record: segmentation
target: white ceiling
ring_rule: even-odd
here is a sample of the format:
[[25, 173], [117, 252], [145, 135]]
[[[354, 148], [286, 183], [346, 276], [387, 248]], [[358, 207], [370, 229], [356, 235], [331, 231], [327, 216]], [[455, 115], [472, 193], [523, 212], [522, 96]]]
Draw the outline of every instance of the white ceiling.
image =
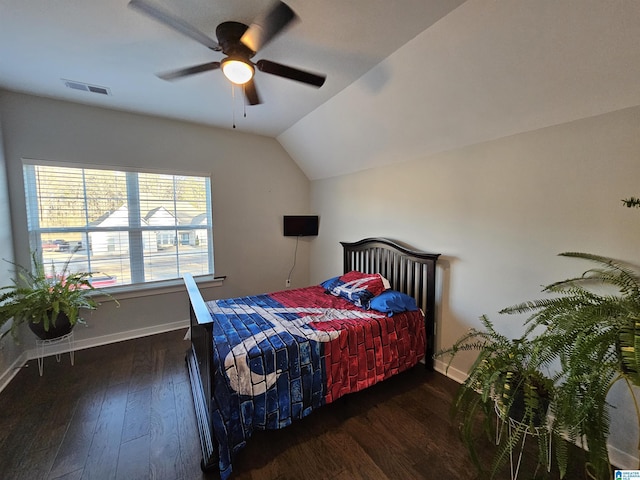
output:
[[[327, 75], [325, 85], [319, 89], [257, 71], [255, 82], [264, 104], [246, 107], [247, 117], [243, 117], [243, 98], [239, 90], [234, 104], [231, 85], [218, 69], [171, 82], [156, 78], [156, 73], [223, 59], [222, 53], [213, 51], [136, 10], [128, 7], [128, 0], [0, 0], [0, 86], [7, 89], [84, 103], [180, 119], [226, 128], [232, 128], [234, 116], [239, 130], [275, 137], [300, 119], [349, 85], [395, 50], [460, 4], [464, 0], [404, 0], [393, 2], [382, 0], [287, 0], [287, 4], [297, 13], [299, 19], [255, 56], [253, 60], [264, 59]], [[274, 4], [274, 0], [148, 0], [183, 19], [214, 39], [216, 26], [223, 21], [233, 20], [249, 24], [261, 12]], [[112, 94], [108, 97], [66, 88], [62, 79], [71, 80], [109, 88]]]
[[[129, 0], [0, 0], [0, 88], [111, 108], [180, 119], [231, 129], [234, 119], [238, 130], [275, 137], [312, 180], [397, 162], [640, 104], [640, 0], [395, 0], [286, 0], [301, 19], [257, 54], [253, 61], [261, 58], [328, 75], [324, 87], [317, 89], [258, 71], [255, 81], [264, 104], [245, 108], [248, 116], [243, 118], [243, 102], [239, 91], [234, 102], [230, 86], [219, 70], [171, 82], [158, 79], [155, 73], [222, 59], [221, 55], [126, 6]], [[151, 0], [215, 38], [215, 26], [230, 19], [248, 23], [271, 4], [271, 0]], [[66, 88], [63, 79], [110, 88], [110, 97]]]

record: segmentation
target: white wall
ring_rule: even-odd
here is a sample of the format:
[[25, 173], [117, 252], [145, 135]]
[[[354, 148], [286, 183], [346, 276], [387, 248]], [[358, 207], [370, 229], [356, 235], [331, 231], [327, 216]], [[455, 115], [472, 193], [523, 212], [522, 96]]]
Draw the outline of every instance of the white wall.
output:
[[[11, 222], [8, 187], [6, 179], [6, 169], [3, 144], [2, 125], [2, 116], [0, 111], [0, 226], [0, 260], [0, 286], [5, 286], [10, 284], [10, 280], [14, 275], [13, 268], [9, 262], [13, 262], [14, 258], [12, 237]], [[5, 383], [9, 381], [13, 374], [13, 368], [17, 366], [20, 360], [23, 349], [21, 345], [15, 344], [11, 339], [11, 334], [0, 342], [0, 389], [2, 389]], [[11, 324], [5, 324], [0, 332], [5, 332]]]
[[[623, 207], [620, 199], [640, 194], [640, 106], [422, 158], [414, 161], [311, 182], [311, 208], [322, 216], [321, 234], [311, 245], [311, 282], [321, 281], [341, 271], [340, 241], [352, 241], [371, 236], [384, 236], [403, 241], [418, 249], [440, 253], [437, 349], [448, 346], [471, 326], [479, 326], [478, 317], [486, 313], [503, 333], [515, 337], [521, 333], [523, 317], [497, 315], [501, 308], [541, 296], [541, 286], [582, 272], [590, 266], [576, 260], [559, 258], [557, 254], [568, 250], [601, 254], [640, 263], [640, 211]], [[635, 468], [638, 462], [636, 419], [614, 415], [611, 442], [615, 449], [613, 456]], [[451, 373], [461, 378], [473, 359], [469, 356], [457, 360]], [[630, 411], [622, 406], [620, 412]]]
[[[69, 162], [203, 173], [212, 173], [215, 275], [227, 275], [224, 286], [206, 289], [207, 298], [221, 298], [283, 289], [293, 260], [295, 241], [282, 235], [282, 214], [309, 213], [309, 180], [274, 139], [185, 123], [85, 106], [8, 92], [0, 92], [0, 101], [11, 206], [14, 245], [18, 262], [27, 264], [29, 255], [21, 158], [30, 158]], [[119, 310], [105, 303], [88, 317], [89, 327], [76, 329], [76, 339], [85, 342], [98, 338], [115, 339], [130, 332], [143, 333], [188, 319], [187, 295], [180, 292], [122, 300]], [[301, 242], [296, 268], [292, 276], [292, 286], [306, 286], [309, 277], [308, 244]]]

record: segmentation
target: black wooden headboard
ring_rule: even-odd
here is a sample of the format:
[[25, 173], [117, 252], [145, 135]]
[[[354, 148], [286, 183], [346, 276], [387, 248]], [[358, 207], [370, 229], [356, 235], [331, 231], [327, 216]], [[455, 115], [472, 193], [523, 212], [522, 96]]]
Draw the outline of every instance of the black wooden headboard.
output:
[[343, 267], [345, 273], [352, 270], [356, 270], [365, 273], [379, 273], [389, 280], [392, 288], [414, 297], [425, 316], [426, 338], [426, 352], [425, 363], [428, 369], [433, 370], [435, 340], [435, 287], [436, 263], [440, 254], [435, 254], [412, 250], [394, 241], [384, 238], [370, 238], [355, 242], [342, 242], [344, 257]]

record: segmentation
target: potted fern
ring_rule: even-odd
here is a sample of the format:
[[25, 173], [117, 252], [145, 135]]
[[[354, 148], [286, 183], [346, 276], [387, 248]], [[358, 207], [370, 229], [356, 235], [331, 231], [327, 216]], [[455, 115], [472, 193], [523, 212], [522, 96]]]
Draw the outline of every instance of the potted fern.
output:
[[[553, 366], [553, 375], [549, 378], [543, 376], [545, 387], [532, 389], [537, 393], [548, 388], [551, 393], [549, 424], [556, 445], [555, 455], [561, 478], [565, 478], [572, 443], [584, 446], [585, 473], [588, 478], [603, 480], [613, 478], [608, 453], [609, 421], [607, 397], [614, 384], [621, 381], [627, 386], [634, 405], [640, 430], [640, 406], [633, 387], [640, 386], [640, 268], [608, 257], [584, 253], [568, 252], [562, 256], [590, 261], [596, 265], [579, 276], [556, 282], [544, 288], [543, 292], [550, 293], [554, 297], [525, 302], [503, 309], [500, 313], [514, 314], [529, 313], [525, 333], [520, 339], [510, 340], [498, 334], [486, 318], [482, 317], [486, 331], [471, 330], [450, 348], [439, 353], [453, 356], [460, 351], [476, 349], [480, 352], [455, 400], [454, 413], [462, 416], [462, 432], [476, 465], [480, 465], [474, 448], [472, 432], [475, 418], [480, 409], [488, 419], [491, 412], [491, 398], [500, 392], [503, 379], [514, 367], [509, 367], [509, 359], [515, 364], [525, 363], [527, 372], [534, 374], [544, 367]], [[498, 453], [492, 472], [492, 477], [515, 444], [511, 441]], [[533, 412], [536, 401], [527, 400], [530, 406], [521, 423], [533, 427], [536, 423]], [[640, 208], [640, 198], [631, 197], [622, 201], [628, 208]], [[540, 460], [545, 460], [546, 445], [540, 445]], [[511, 412], [511, 404], [496, 409], [501, 416], [506, 409]], [[503, 390], [513, 390], [513, 385], [505, 385]], [[515, 432], [517, 437], [523, 435], [525, 430]]]
[[[471, 459], [481, 472], [486, 473], [476, 451], [476, 424], [479, 416], [485, 431], [492, 433], [496, 413], [502, 420], [502, 429], [508, 421], [512, 426], [510, 438], [497, 450], [490, 472], [490, 477], [494, 479], [523, 436], [535, 429], [546, 428], [547, 411], [555, 393], [553, 380], [544, 373], [547, 360], [537, 343], [524, 337], [511, 339], [497, 332], [492, 323], [485, 315], [480, 318], [484, 330], [472, 329], [460, 338], [449, 348], [438, 352], [438, 356], [450, 356], [449, 365], [458, 353], [466, 351], [477, 351], [478, 355], [468, 373], [468, 377], [458, 390], [452, 406], [452, 416], [460, 422], [460, 434], [469, 451]], [[539, 445], [539, 460], [541, 464], [549, 465], [548, 450], [548, 436], [536, 435]]]
[[2, 336], [7, 335], [10, 331], [17, 342], [19, 327], [26, 322], [33, 332], [43, 340], [55, 339], [68, 334], [77, 323], [83, 321], [80, 315], [81, 309], [92, 310], [98, 306], [94, 296], [95, 287], [91, 283], [91, 273], [83, 272], [71, 272], [69, 268], [70, 256], [60, 271], [56, 270], [53, 264], [48, 270], [38, 257], [36, 252], [32, 252], [32, 269], [13, 263], [16, 268], [16, 277], [12, 279], [12, 285], [0, 287], [0, 327], [12, 320], [11, 328], [5, 331]]
[[[553, 431], [574, 443], [584, 442], [588, 471], [591, 478], [609, 479], [612, 475], [608, 454], [609, 421], [607, 396], [614, 383], [621, 381], [628, 386], [636, 411], [640, 412], [633, 385], [640, 386], [640, 274], [637, 267], [606, 257], [590, 254], [568, 252], [561, 256], [586, 260], [596, 264], [580, 276], [553, 283], [543, 290], [555, 297], [526, 302], [504, 309], [502, 313], [530, 313], [526, 333], [539, 332], [535, 341], [545, 356], [553, 360], [559, 365], [556, 376], [555, 398], [552, 405]], [[557, 456], [561, 477], [566, 473], [568, 453], [567, 442], [559, 442]]]

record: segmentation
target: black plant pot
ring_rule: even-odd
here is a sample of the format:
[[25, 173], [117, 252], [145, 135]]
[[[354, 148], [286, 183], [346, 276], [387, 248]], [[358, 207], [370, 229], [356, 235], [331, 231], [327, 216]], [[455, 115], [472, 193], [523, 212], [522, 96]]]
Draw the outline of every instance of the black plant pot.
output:
[[[524, 391], [519, 389], [514, 393], [513, 400], [508, 413], [509, 417], [521, 423], [524, 418], [526, 410]], [[539, 398], [539, 409], [533, 412], [533, 416], [532, 420], [533, 426], [541, 426], [545, 424], [548, 410], [550, 403], [550, 399], [546, 398]]]
[[37, 323], [29, 322], [29, 326], [33, 333], [42, 340], [53, 340], [68, 334], [72, 331], [73, 327], [70, 322], [68, 316], [60, 311], [54, 325], [54, 322], [50, 322], [49, 328], [46, 332], [42, 322]]

